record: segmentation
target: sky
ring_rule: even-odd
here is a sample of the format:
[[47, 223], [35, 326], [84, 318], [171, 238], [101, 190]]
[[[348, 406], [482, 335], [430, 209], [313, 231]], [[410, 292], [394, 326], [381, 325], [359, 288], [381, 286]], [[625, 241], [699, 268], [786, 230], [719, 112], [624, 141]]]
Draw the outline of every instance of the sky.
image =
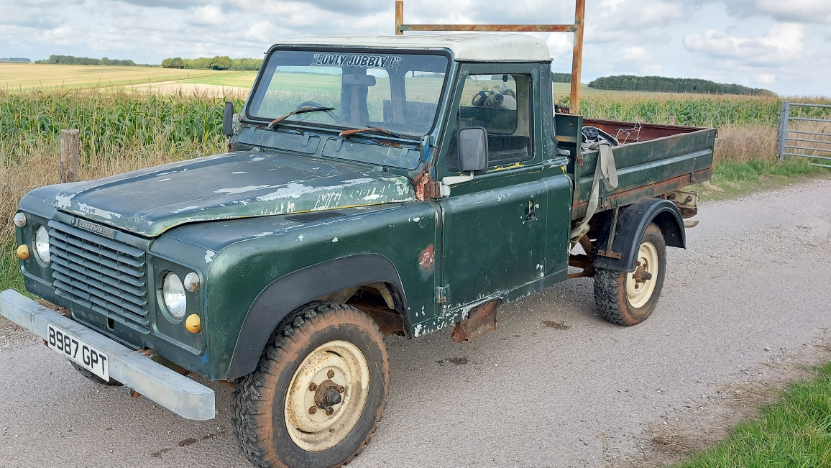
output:
[[[696, 78], [769, 89], [786, 96], [831, 96], [831, 0], [586, 0], [586, 25], [582, 83], [603, 76], [625, 74]], [[160, 64], [164, 58], [179, 56], [185, 58], [222, 55], [261, 58], [268, 47], [282, 39], [308, 35], [393, 34], [394, 24], [394, 0], [0, 0], [0, 57], [25, 57], [36, 60], [55, 54], [117, 59], [131, 59], [138, 63]], [[574, 19], [574, 0], [522, 0], [495, 2], [491, 0], [405, 0], [404, 23], [530, 23], [571, 24]], [[554, 72], [570, 71], [573, 34], [566, 33], [539, 34], [551, 49]]]

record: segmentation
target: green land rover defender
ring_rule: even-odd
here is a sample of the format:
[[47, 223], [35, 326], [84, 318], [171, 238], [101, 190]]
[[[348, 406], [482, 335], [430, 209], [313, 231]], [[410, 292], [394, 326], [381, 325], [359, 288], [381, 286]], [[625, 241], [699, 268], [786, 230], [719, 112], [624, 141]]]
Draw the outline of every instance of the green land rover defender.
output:
[[555, 111], [549, 50], [540, 38], [514, 34], [421, 36], [304, 38], [271, 46], [241, 114], [226, 106], [227, 153], [140, 170], [98, 180], [41, 187], [26, 194], [14, 219], [21, 267], [27, 291], [57, 306], [54, 311], [12, 290], [0, 292], [0, 313], [38, 335], [89, 378], [103, 384], [121, 384], [188, 419], [205, 420], [215, 417], [214, 391], [187, 374], [235, 385], [233, 421], [240, 448], [251, 462], [261, 467], [329, 467], [349, 462], [370, 438], [384, 410], [389, 384], [389, 360], [383, 337], [390, 333], [415, 338], [453, 325], [453, 340], [469, 340], [495, 328], [499, 304], [515, 301], [571, 277], [593, 276], [597, 312], [612, 323], [634, 326], [654, 311], [666, 275], [666, 246], [685, 247], [685, 220], [696, 213], [696, 195], [680, 189], [711, 176], [715, 129], [593, 120]]

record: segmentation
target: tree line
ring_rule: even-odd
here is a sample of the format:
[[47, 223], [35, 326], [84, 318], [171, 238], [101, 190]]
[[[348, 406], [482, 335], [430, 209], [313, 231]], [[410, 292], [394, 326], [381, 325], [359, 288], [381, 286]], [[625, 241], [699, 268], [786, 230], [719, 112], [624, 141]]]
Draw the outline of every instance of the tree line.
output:
[[48, 59], [34, 61], [38, 64], [56, 64], [79, 65], [98, 65], [121, 66], [136, 66], [138, 65], [131, 60], [108, 59], [107, 57], [100, 59], [84, 57], [77, 57], [66, 55], [51, 55]]
[[588, 86], [596, 89], [630, 91], [668, 92], [679, 93], [717, 94], [740, 95], [769, 96], [775, 96], [774, 92], [764, 89], [747, 87], [735, 84], [723, 84], [701, 79], [677, 78], [670, 78], [654, 76], [646, 76], [642, 77], [630, 75], [618, 75], [598, 78], [590, 82]]
[[165, 68], [192, 69], [234, 70], [239, 71], [258, 71], [262, 64], [262, 59], [243, 58], [233, 59], [227, 56], [217, 56], [211, 58], [205, 57], [193, 59], [183, 59], [179, 57], [163, 59], [161, 66]]
[[9, 58], [0, 58], [0, 63], [29, 63], [31, 62], [29, 58], [19, 58], [11, 57]]
[[555, 83], [570, 83], [571, 79], [571, 73], [560, 73], [552, 72], [552, 81]]

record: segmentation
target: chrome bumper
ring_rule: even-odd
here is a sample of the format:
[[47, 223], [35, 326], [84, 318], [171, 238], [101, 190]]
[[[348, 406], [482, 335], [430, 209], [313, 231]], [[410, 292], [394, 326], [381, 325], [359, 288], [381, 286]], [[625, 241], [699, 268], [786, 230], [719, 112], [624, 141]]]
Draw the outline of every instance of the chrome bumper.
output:
[[194, 381], [137, 353], [89, 328], [69, 319], [58, 313], [45, 307], [13, 290], [0, 291], [0, 314], [44, 339], [47, 339], [47, 324], [52, 324], [66, 331], [108, 355], [110, 377], [184, 418], [194, 420], [207, 420], [215, 418], [215, 392], [209, 388]]

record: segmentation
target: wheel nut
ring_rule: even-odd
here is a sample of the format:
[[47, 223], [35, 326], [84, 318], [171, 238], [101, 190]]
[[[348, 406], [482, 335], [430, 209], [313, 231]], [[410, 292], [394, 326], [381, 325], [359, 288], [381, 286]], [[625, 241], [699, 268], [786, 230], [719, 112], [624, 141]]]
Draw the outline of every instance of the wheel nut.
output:
[[309, 391], [316, 391], [317, 387], [317, 385], [313, 382], [311, 382], [308, 387]]
[[327, 377], [330, 379], [332, 379], [334, 376], [335, 375], [334, 371], [330, 369], [327, 373]]
[[344, 387], [340, 385], [337, 386], [337, 390], [339, 393], [343, 393], [344, 391]]
[[312, 415], [316, 413], [316, 408], [315, 406], [311, 406], [308, 411], [310, 415], [311, 413]]
[[334, 412], [334, 409], [332, 407], [328, 407], [327, 409], [326, 407], [325, 413], [327, 416], [331, 416]]

